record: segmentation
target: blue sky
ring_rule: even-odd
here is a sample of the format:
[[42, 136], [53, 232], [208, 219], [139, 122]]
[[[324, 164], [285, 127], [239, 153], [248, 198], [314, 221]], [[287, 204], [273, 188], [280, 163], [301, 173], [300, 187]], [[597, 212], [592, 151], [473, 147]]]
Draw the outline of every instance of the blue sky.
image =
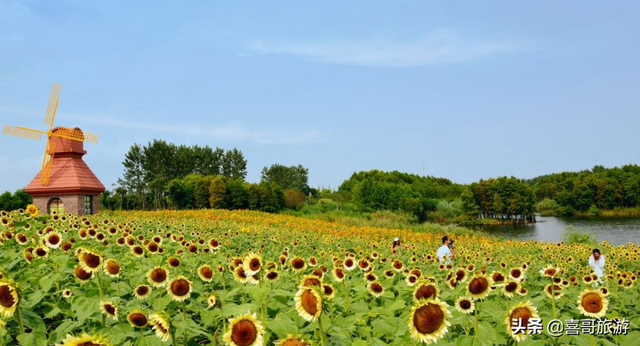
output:
[[[62, 83], [56, 125], [75, 126], [101, 135], [98, 145], [87, 144], [85, 160], [108, 188], [121, 176], [123, 155], [133, 143], [145, 144], [156, 138], [182, 144], [241, 149], [248, 161], [248, 181], [258, 182], [262, 167], [275, 163], [308, 166], [311, 186], [336, 187], [354, 172], [377, 168], [446, 177], [461, 184], [505, 174], [528, 178], [547, 173], [640, 162], [640, 20], [640, 3], [631, 1], [425, 1], [181, 1], [24, 1], [0, 0], [0, 124], [44, 128], [42, 122], [52, 82]], [[45, 143], [0, 135], [0, 192], [25, 186], [39, 170]]]

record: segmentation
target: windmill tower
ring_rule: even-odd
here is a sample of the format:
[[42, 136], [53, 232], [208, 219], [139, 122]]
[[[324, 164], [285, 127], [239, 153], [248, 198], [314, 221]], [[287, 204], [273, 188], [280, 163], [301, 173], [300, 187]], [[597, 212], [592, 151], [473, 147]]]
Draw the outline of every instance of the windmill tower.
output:
[[24, 190], [33, 197], [34, 204], [42, 211], [47, 213], [58, 212], [69, 212], [81, 215], [86, 214], [95, 214], [98, 210], [98, 196], [106, 189], [82, 159], [86, 152], [83, 148], [84, 142], [98, 143], [98, 135], [82, 131], [80, 128], [53, 127], [59, 98], [60, 84], [54, 84], [51, 93], [47, 109], [45, 115], [44, 124], [48, 126], [48, 131], [43, 131], [21, 127], [4, 126], [3, 133], [9, 135], [35, 140], [41, 140], [43, 135], [48, 136], [41, 170]]

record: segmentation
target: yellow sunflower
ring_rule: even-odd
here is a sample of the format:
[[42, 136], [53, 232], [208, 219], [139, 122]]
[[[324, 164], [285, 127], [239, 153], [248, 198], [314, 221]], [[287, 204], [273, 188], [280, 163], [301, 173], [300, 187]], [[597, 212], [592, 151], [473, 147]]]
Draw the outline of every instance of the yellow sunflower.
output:
[[382, 296], [384, 293], [384, 288], [381, 283], [380, 283], [376, 281], [372, 281], [368, 284], [367, 288], [369, 292], [372, 296], [377, 298], [378, 297]]
[[59, 232], [55, 231], [54, 231], [47, 233], [44, 237], [44, 245], [45, 245], [52, 249], [57, 249], [60, 245], [62, 241], [62, 237]]
[[554, 284], [547, 284], [544, 289], [544, 293], [550, 298], [554, 298], [554, 296], [556, 301], [564, 295], [561, 286]]
[[300, 288], [296, 294], [294, 298], [296, 306], [297, 311], [302, 318], [310, 322], [315, 321], [320, 315], [322, 311], [323, 307], [323, 300], [319, 293], [315, 289], [311, 288]]
[[17, 306], [20, 299], [17, 289], [12, 285], [8, 283], [4, 282], [0, 282], [0, 316], [7, 317], [13, 316]]
[[261, 270], [262, 266], [262, 260], [260, 256], [256, 254], [253, 253], [249, 253], [251, 254], [247, 255], [243, 262], [243, 266], [245, 269], [246, 274], [249, 276], [256, 274]]
[[213, 292], [211, 292], [207, 299], [207, 304], [209, 308], [214, 308], [218, 301], [218, 299], [217, 295]]
[[261, 323], [257, 319], [256, 314], [249, 313], [230, 319], [229, 320], [229, 327], [223, 336], [223, 339], [226, 344], [230, 346], [263, 346], [264, 342], [263, 337], [265, 330]]
[[334, 267], [332, 271], [332, 275], [334, 280], [337, 282], [341, 282], [344, 280], [346, 276], [344, 270], [342, 269], [344, 268]]
[[303, 337], [299, 336], [288, 335], [285, 339], [281, 339], [275, 342], [274, 346], [310, 346], [310, 345]]
[[520, 283], [516, 281], [509, 281], [502, 287], [502, 291], [504, 295], [510, 298], [514, 297], [514, 293], [517, 293], [520, 289]]
[[299, 272], [305, 269], [306, 267], [306, 262], [300, 257], [296, 256], [290, 261], [290, 265], [293, 271], [295, 272]]
[[84, 334], [78, 337], [73, 336], [68, 334], [66, 337], [58, 346], [82, 346], [86, 345], [97, 346], [109, 346], [109, 344], [100, 337], [92, 335]]
[[546, 267], [540, 270], [540, 272], [541, 276], [548, 277], [552, 278], [553, 277], [559, 272], [559, 268], [555, 267], [552, 265], [547, 265]]
[[600, 290], [586, 290], [581, 293], [577, 302], [579, 311], [584, 315], [589, 317], [598, 318], [603, 317], [606, 313], [608, 306], [608, 301], [605, 297]]
[[474, 311], [475, 305], [472, 299], [463, 295], [456, 300], [456, 308], [459, 312], [467, 314], [471, 313]]
[[170, 325], [164, 317], [159, 314], [153, 314], [149, 316], [149, 321], [156, 335], [161, 341], [166, 342], [171, 336], [170, 329]]
[[420, 342], [430, 344], [444, 337], [448, 330], [450, 323], [447, 319], [451, 316], [446, 303], [436, 298], [435, 299], [423, 301], [413, 307], [409, 317], [409, 328], [412, 338]]
[[412, 296], [415, 303], [417, 303], [423, 299], [429, 299], [434, 298], [438, 296], [438, 290], [437, 285], [429, 282], [420, 282], [415, 288]]
[[492, 284], [492, 280], [483, 274], [476, 274], [469, 282], [467, 286], [467, 294], [474, 299], [482, 299], [486, 297], [490, 293], [490, 289]]
[[[531, 319], [536, 319], [540, 318], [538, 314], [537, 309], [533, 306], [531, 302], [521, 302], [510, 309], [506, 321], [507, 334], [512, 336], [513, 339], [519, 342], [524, 340], [529, 335], [528, 332]], [[512, 328], [514, 321], [512, 320], [521, 321], [519, 325], [526, 328], [524, 332], [522, 332], [515, 334]]]
[[270, 282], [274, 282], [278, 281], [280, 276], [279, 275], [278, 271], [274, 270], [270, 270], [272, 271], [268, 271], [264, 276], [266, 280]]
[[233, 270], [233, 274], [234, 280], [240, 283], [246, 283], [247, 281], [247, 276], [245, 271], [243, 265], [239, 265]]
[[146, 285], [138, 285], [134, 290], [134, 294], [136, 298], [141, 300], [144, 299], [150, 295], [152, 290], [150, 286]]
[[190, 281], [183, 276], [178, 276], [180, 277], [174, 279], [168, 284], [167, 289], [168, 293], [174, 301], [183, 301], [189, 298], [191, 294], [192, 289], [192, 285]]
[[37, 217], [38, 215], [38, 210], [37, 206], [33, 204], [30, 204], [26, 207], [25, 212], [28, 213], [30, 217]]
[[64, 289], [62, 292], [62, 297], [66, 299], [70, 298], [72, 295], [72, 291], [69, 289]]
[[132, 310], [127, 316], [127, 321], [135, 328], [143, 328], [147, 326], [148, 324], [148, 319], [146, 315], [142, 311], [138, 310]]
[[86, 283], [87, 282], [92, 278], [94, 272], [86, 271], [79, 265], [75, 267], [74, 273], [75, 277], [82, 283]]
[[198, 268], [198, 275], [202, 281], [206, 282], [210, 282], [214, 279], [215, 274], [214, 270], [208, 265], [203, 265]]
[[121, 269], [119, 264], [118, 263], [115, 259], [110, 259], [106, 261], [105, 260], [104, 268], [105, 274], [113, 278], [117, 278], [119, 275], [120, 269]]
[[102, 267], [103, 261], [102, 257], [94, 252], [86, 249], [82, 249], [78, 255], [78, 259], [83, 270], [87, 271], [92, 273], [98, 270]]
[[322, 292], [324, 296], [324, 299], [329, 300], [331, 300], [335, 295], [335, 290], [332, 285], [327, 284], [323, 284], [322, 287]]
[[103, 314], [110, 318], [114, 320], [118, 320], [118, 310], [114, 303], [110, 301], [101, 301], [100, 304], [100, 309], [102, 313]]
[[169, 274], [167, 270], [161, 267], [156, 267], [152, 269], [147, 273], [147, 278], [150, 284], [155, 287], [161, 287], [165, 285], [168, 280], [169, 276]]

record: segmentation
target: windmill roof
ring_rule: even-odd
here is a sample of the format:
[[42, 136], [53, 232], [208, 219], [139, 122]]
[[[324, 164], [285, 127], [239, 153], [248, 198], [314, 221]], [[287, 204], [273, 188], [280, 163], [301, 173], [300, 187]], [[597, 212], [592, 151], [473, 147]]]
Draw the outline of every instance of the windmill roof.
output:
[[103, 185], [82, 159], [80, 156], [66, 156], [62, 157], [53, 157], [49, 183], [47, 186], [41, 184], [40, 177], [43, 171], [40, 171], [30, 183], [26, 186], [25, 191], [31, 195], [36, 196], [40, 195], [63, 194], [101, 193], [106, 189]]

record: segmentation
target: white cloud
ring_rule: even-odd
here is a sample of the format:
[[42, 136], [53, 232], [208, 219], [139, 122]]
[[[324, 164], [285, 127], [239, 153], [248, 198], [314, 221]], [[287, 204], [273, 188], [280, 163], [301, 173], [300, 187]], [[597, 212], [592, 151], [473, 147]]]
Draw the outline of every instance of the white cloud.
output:
[[399, 42], [387, 40], [373, 39], [361, 41], [346, 41], [319, 43], [269, 43], [259, 40], [248, 46], [252, 53], [247, 55], [263, 55], [280, 54], [300, 56], [312, 61], [327, 63], [361, 66], [401, 67], [464, 62], [499, 53], [533, 50], [531, 46], [523, 43], [501, 42], [470, 40], [447, 30], [438, 30], [415, 42]]

